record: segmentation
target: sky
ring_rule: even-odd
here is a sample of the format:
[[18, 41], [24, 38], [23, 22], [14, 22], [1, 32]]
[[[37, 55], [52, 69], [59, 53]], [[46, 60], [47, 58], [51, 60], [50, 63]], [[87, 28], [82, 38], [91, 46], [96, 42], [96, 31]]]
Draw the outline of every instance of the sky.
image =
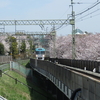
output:
[[[67, 19], [68, 17], [72, 12], [71, 0], [0, 0], [0, 20], [33, 20], [56, 19]], [[85, 31], [95, 33], [100, 33], [99, 23], [100, 19], [100, 4], [96, 5], [95, 7], [91, 8], [97, 1], [99, 2], [99, 0], [73, 0], [73, 2], [76, 4], [73, 4], [73, 9], [75, 13], [76, 17], [75, 15], [75, 28], [78, 28], [81, 29], [84, 33]], [[28, 25], [30, 26], [17, 26], [16, 28], [18, 31], [22, 30], [27, 31], [38, 32], [42, 31], [43, 32], [50, 32], [52, 27], [52, 26], [48, 25], [50, 26], [45, 25], [43, 30], [41, 27], [37, 25], [38, 26], [32, 26]], [[57, 35], [64, 36], [72, 33], [72, 26], [69, 24], [61, 27], [60, 29], [56, 30], [57, 34]], [[13, 32], [15, 30], [15, 26], [5, 26], [5, 31]], [[2, 27], [4, 26], [0, 26], [0, 31], [2, 31]], [[56, 25], [55, 28], [57, 28], [60, 26]], [[84, 11], [87, 11], [81, 14], [80, 13]], [[88, 11], [85, 10], [89, 9]], [[80, 15], [77, 15], [78, 14]]]

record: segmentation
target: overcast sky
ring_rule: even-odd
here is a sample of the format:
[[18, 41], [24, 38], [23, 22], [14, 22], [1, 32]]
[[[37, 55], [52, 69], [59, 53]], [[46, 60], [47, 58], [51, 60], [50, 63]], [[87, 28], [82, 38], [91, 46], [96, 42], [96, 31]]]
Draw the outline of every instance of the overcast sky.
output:
[[[28, 20], [45, 19], [67, 19], [70, 13], [71, 15], [72, 7], [70, 6], [71, 4], [71, 0], [0, 0], [0, 20]], [[90, 7], [92, 7], [95, 3], [96, 1], [100, 2], [97, 0], [73, 0], [76, 4], [73, 5], [75, 13], [76, 14], [78, 14], [90, 8], [91, 9], [78, 16], [76, 16], [76, 20], [75, 27], [81, 29], [82, 31], [93, 32], [93, 33], [98, 32], [100, 33], [100, 29], [99, 25], [100, 19], [100, 4], [99, 4], [93, 8]], [[64, 35], [71, 34], [72, 30], [72, 26], [70, 25], [66, 26], [64, 26], [57, 30], [57, 35]], [[33, 31], [43, 31], [45, 30], [41, 30], [40, 26], [17, 26], [17, 30]], [[6, 26], [5, 31], [14, 31], [14, 26], [10, 27]], [[50, 26], [44, 26], [46, 31], [47, 28], [48, 33], [51, 29], [51, 27]], [[59, 26], [55, 26], [56, 28]], [[82, 4], [79, 4], [80, 3]]]

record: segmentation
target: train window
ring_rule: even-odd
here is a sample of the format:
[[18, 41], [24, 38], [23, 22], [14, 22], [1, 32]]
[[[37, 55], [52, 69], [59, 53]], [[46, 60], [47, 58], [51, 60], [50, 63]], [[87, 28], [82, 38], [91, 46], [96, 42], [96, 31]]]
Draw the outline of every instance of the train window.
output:
[[45, 51], [36, 51], [36, 54], [45, 54]]
[[41, 51], [41, 54], [45, 54], [45, 51]]
[[36, 54], [40, 54], [40, 51], [36, 51]]

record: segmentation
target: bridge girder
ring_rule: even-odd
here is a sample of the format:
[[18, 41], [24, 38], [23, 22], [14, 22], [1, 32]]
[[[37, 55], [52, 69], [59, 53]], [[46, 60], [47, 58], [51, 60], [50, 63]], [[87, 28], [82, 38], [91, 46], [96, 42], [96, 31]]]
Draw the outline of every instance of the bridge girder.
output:
[[49, 20], [0, 20], [0, 25], [7, 25], [5, 26], [12, 25], [57, 25], [68, 24], [67, 19], [51, 19]]

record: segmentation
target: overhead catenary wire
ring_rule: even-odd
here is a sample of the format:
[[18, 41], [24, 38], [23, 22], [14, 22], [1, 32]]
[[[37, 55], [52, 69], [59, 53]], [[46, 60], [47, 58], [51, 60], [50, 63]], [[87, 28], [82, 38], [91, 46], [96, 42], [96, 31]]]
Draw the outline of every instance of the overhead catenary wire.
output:
[[[85, 13], [87, 13], [91, 10], [93, 10], [88, 8], [90, 8], [99, 2], [97, 1], [93, 3], [91, 4], [93, 5], [90, 5], [82, 10], [81, 11], [75, 15], [75, 19], [77, 19], [79, 17]], [[89, 11], [85, 12], [84, 11], [86, 10], [89, 9]], [[81, 14], [83, 11], [84, 13], [80, 15], [80, 12]], [[79, 14], [78, 16], [77, 14], [78, 14]], [[77, 18], [76, 18], [76, 17], [77, 17]]]
[[[99, 15], [100, 14], [91, 15], [93, 14], [99, 11], [100, 11], [100, 8], [97, 8], [97, 9], [83, 16], [79, 18], [76, 17], [76, 22], [82, 21], [95, 17]], [[88, 11], [88, 9], [91, 10], [93, 8], [99, 4], [100, 4], [99, 0], [96, 0], [98, 1], [94, 3], [92, 7], [90, 7], [87, 9]], [[82, 16], [84, 14], [83, 12]], [[89, 8], [90, 8], [92, 8], [90, 9]], [[85, 11], [85, 10], [84, 9], [84, 11]]]
[[91, 18], [96, 17], [100, 15], [100, 13], [97, 14], [92, 16], [89, 16], [89, 17], [82, 19], [78, 20], [77, 22], [83, 21]]
[[100, 2], [97, 2], [97, 3], [83, 11], [75, 15], [76, 16], [80, 15], [90, 10], [99, 4], [100, 4]]
[[[64, 23], [56, 28], [54, 29], [56, 30], [60, 29], [66, 22], [67, 20], [68, 22], [69, 17], [72, 17], [70, 16], [69, 16]], [[65, 15], [65, 13], [69, 11], [70, 7], [70, 5], [67, 10], [65, 12], [60, 18], [62, 18], [63, 15]]]
[[[96, 1], [96, 2], [92, 4], [93, 5], [89, 7], [83, 11], [75, 15], [75, 17], [81, 15], [95, 7], [99, 4], [100, 4], [99, 0]], [[62, 25], [59, 26], [54, 29], [56, 30], [60, 29], [63, 25], [65, 25], [66, 21], [70, 21], [69, 20], [71, 16], [72, 18], [72, 15], [71, 15], [65, 20], [64, 24], [63, 22]], [[68, 24], [66, 26], [70, 23], [68, 22]]]
[[67, 10], [64, 12], [60, 18], [61, 18], [69, 11], [70, 7], [70, 5]]
[[[89, 3], [93, 5], [90, 5], [82, 10], [80, 11], [79, 12], [79, 13], [83, 11], [84, 11], [97, 3], [99, 2], [97, 1], [95, 2]], [[83, 4], [85, 3], [81, 3], [79, 4]]]
[[81, 17], [77, 19], [76, 17], [76, 21], [80, 20], [87, 17], [87, 16], [91, 16], [89, 15], [96, 13], [98, 11], [100, 11], [100, 7], [99, 9], [97, 9]]
[[[73, 15], [70, 15], [65, 21], [62, 25], [54, 29], [56, 30], [60, 29], [66, 22], [67, 21], [69, 21], [69, 18]], [[68, 24], [67, 23], [67, 25], [68, 25]]]
[[[99, 0], [98, 0], [94, 3], [92, 3], [94, 4], [83, 11], [75, 15], [76, 16], [77, 16], [81, 15], [95, 7], [100, 4]], [[63, 24], [56, 28], [54, 29], [56, 30], [60, 29], [65, 23], [65, 22], [69, 20], [70, 16], [71, 18], [72, 16], [71, 14], [68, 18], [67, 20], [66, 18], [66, 20]]]

